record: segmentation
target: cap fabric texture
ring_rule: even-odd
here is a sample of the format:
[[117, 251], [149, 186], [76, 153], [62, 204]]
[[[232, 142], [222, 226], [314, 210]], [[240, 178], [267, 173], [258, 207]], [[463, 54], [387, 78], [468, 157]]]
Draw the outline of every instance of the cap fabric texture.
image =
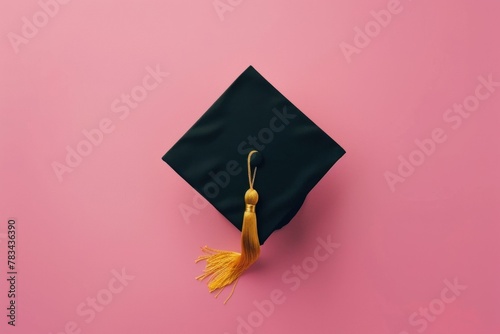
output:
[[262, 245], [274, 231], [281, 228], [290, 222], [302, 205], [307, 195], [333, 165], [346, 152], [340, 146], [296, 107], [251, 66], [244, 71], [172, 148], [163, 156], [163, 160], [167, 163], [185, 180], [204, 197], [240, 231], [242, 227], [242, 214], [245, 209], [243, 196], [248, 188], [247, 167], [247, 157], [250, 151], [255, 150], [259, 152], [256, 177], [254, 186], [259, 192], [259, 201], [256, 211], [259, 241]]

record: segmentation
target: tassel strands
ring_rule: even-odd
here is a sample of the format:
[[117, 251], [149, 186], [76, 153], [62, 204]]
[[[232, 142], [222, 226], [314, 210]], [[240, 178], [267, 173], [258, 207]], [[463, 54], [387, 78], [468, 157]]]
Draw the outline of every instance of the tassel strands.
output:
[[249, 153], [247, 160], [249, 187], [244, 196], [245, 204], [245, 209], [243, 217], [241, 244], [241, 253], [214, 249], [206, 246], [201, 248], [206, 255], [199, 256], [195, 262], [206, 261], [206, 267], [202, 275], [195, 278], [201, 280], [209, 278], [208, 285], [209, 291], [212, 292], [219, 290], [216, 297], [222, 292], [225, 287], [234, 283], [233, 289], [224, 304], [229, 300], [233, 293], [239, 278], [258, 258], [260, 254], [260, 244], [257, 231], [257, 222], [255, 208], [259, 198], [257, 191], [253, 187], [257, 168], [255, 167], [252, 174], [250, 163], [251, 156], [258, 152], [254, 150]]

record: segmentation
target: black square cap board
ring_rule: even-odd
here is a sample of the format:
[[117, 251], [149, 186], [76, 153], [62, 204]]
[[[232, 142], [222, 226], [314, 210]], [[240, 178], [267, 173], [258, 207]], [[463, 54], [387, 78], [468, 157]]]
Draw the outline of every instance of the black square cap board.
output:
[[201, 117], [162, 158], [166, 163], [205, 198], [242, 233], [242, 253], [220, 251], [206, 247], [202, 248], [207, 254], [197, 260], [207, 260], [207, 268], [199, 280], [210, 276], [209, 291], [220, 289], [236, 280], [247, 267], [257, 259], [260, 247], [274, 231], [288, 224], [300, 208], [307, 195], [333, 165], [345, 152], [340, 146], [296, 107], [251, 66], [242, 73]]

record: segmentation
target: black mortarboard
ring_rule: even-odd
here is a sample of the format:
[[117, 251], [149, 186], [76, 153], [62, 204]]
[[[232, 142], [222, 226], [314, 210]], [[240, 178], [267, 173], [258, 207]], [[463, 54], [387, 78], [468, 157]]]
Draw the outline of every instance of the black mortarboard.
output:
[[[184, 179], [203, 196], [238, 229], [242, 231], [243, 219], [243, 212], [247, 212], [243, 198], [248, 188], [258, 190], [258, 205], [253, 205], [257, 223], [258, 243], [263, 244], [274, 231], [288, 224], [298, 211], [309, 192], [345, 152], [340, 146], [297, 108], [251, 66], [241, 74], [209, 109], [162, 158]], [[217, 282], [217, 273], [212, 270], [200, 278], [211, 276]], [[209, 290], [215, 290], [228, 284], [214, 284]], [[205, 248], [206, 252], [213, 255], [215, 250]], [[209, 256], [204, 256], [202, 260], [208, 260]], [[254, 166], [258, 167], [255, 175]], [[255, 176], [255, 184], [251, 181]]]

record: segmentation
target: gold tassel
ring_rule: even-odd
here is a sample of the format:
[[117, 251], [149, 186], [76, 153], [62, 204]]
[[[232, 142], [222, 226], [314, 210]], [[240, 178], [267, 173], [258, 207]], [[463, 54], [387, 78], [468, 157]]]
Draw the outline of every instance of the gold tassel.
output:
[[222, 292], [224, 288], [234, 282], [233, 289], [224, 304], [229, 300], [233, 293], [239, 278], [258, 258], [260, 254], [260, 244], [257, 231], [257, 224], [255, 208], [259, 198], [257, 191], [253, 187], [257, 168], [254, 169], [253, 177], [251, 174], [250, 160], [252, 155], [258, 152], [254, 150], [249, 153], [247, 160], [248, 174], [249, 184], [250, 188], [245, 192], [245, 210], [243, 218], [241, 244], [242, 249], [241, 253], [236, 252], [213, 249], [206, 246], [201, 249], [208, 254], [197, 258], [196, 263], [205, 260], [207, 263], [203, 274], [197, 277], [198, 280], [203, 280], [209, 276], [208, 286], [210, 293], [219, 290], [216, 297]]

